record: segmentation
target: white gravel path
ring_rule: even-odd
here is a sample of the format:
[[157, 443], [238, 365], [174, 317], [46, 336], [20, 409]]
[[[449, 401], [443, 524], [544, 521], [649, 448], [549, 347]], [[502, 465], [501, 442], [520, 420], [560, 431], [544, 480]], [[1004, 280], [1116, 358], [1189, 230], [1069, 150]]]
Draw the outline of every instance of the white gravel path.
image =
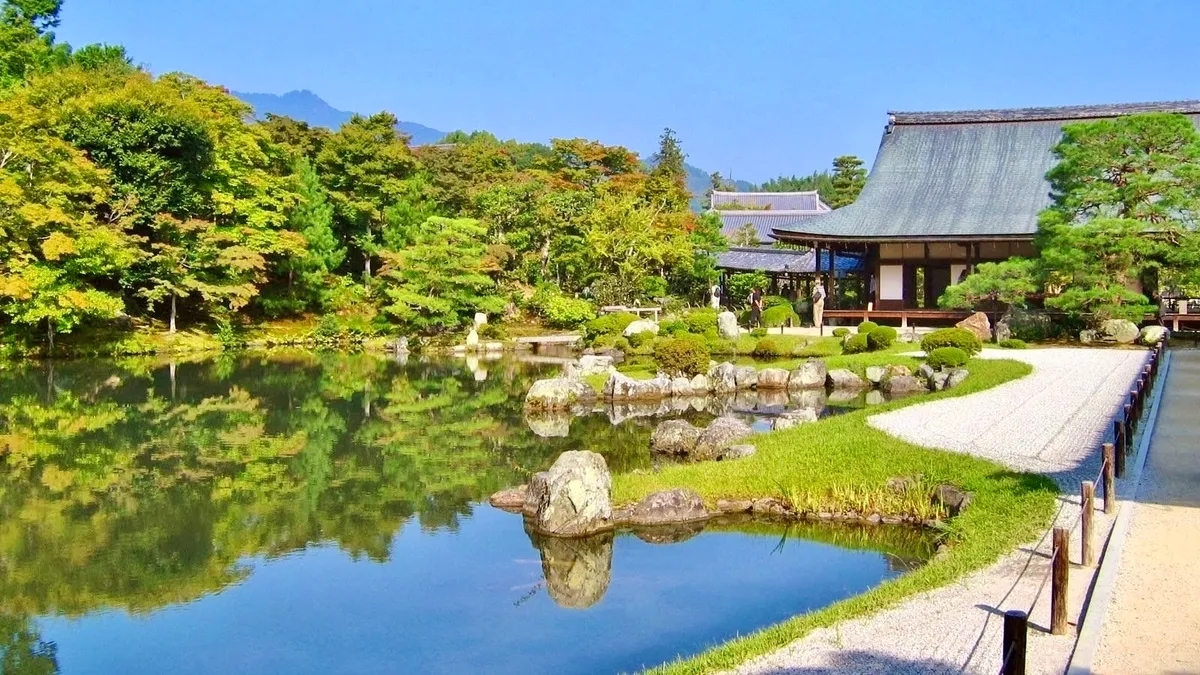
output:
[[[1131, 383], [1144, 364], [1148, 353], [1134, 350], [1038, 349], [1022, 351], [984, 351], [984, 357], [1022, 360], [1035, 366], [1031, 376], [973, 395], [914, 406], [869, 418], [872, 425], [918, 444], [987, 457], [1014, 468], [1049, 474], [1074, 493], [1080, 479], [1091, 479], [1099, 467], [1098, 446], [1108, 435], [1111, 413], [1123, 404]], [[942, 588], [917, 595], [886, 611], [816, 631], [777, 651], [743, 664], [736, 673], [766, 675], [844, 673], [996, 673], [1000, 667], [1002, 611], [1031, 605], [1048, 565], [1049, 537], [1030, 543], [989, 567]], [[1074, 630], [1061, 637], [1041, 630], [1031, 630], [1028, 653], [1028, 673], [1063, 673], [1074, 644]], [[1077, 618], [1093, 569], [1072, 568], [1070, 620]], [[1065, 496], [1057, 525], [1071, 527], [1078, 513], [1078, 497]], [[1049, 603], [1044, 590], [1030, 619], [1035, 626], [1049, 626]], [[1031, 548], [1038, 549], [1027, 572], [1022, 576]], [[1077, 533], [1070, 559], [1079, 561]], [[1105, 532], [1110, 524], [1101, 516], [1098, 529]]]

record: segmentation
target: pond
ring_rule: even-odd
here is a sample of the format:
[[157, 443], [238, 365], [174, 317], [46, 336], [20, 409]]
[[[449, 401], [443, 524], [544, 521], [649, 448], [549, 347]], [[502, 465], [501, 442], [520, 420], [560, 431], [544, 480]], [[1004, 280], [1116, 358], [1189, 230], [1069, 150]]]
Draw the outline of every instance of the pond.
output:
[[616, 672], [654, 665], [858, 593], [921, 564], [932, 552], [931, 542], [916, 530], [717, 520], [701, 530], [624, 532], [568, 541], [529, 534], [521, 518], [486, 506], [486, 496], [546, 467], [565, 449], [601, 451], [613, 471], [648, 470], [651, 421], [637, 415], [615, 424], [603, 413], [573, 419], [565, 436], [540, 436], [523, 419], [522, 396], [534, 380], [558, 370], [553, 364], [411, 360], [404, 364], [380, 356], [294, 353], [167, 361], [158, 358], [6, 365], [0, 383], [0, 673], [159, 673], [191, 673], [534, 672]]

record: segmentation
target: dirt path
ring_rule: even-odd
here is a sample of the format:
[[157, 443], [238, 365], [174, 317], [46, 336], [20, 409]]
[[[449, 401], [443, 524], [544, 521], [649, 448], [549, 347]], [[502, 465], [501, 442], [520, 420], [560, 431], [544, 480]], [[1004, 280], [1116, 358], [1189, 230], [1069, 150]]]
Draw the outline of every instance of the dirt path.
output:
[[1134, 508], [1133, 519], [1122, 557], [1113, 598], [1105, 617], [1094, 672], [1106, 675], [1123, 675], [1127, 673], [1177, 675], [1200, 673], [1200, 474], [1200, 351], [1175, 351], [1160, 413]]

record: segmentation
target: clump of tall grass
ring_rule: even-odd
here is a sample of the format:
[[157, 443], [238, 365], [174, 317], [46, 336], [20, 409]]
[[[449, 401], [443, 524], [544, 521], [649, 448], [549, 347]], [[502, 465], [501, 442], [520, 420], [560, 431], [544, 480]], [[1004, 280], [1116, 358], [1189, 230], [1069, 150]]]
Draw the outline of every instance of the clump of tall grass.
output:
[[946, 508], [933, 495], [938, 484], [919, 476], [877, 485], [863, 483], [834, 485], [822, 492], [809, 491], [797, 486], [784, 486], [781, 490], [783, 499], [796, 514], [855, 514], [864, 518], [877, 514], [882, 517], [910, 518], [922, 522], [946, 520], [948, 514]]

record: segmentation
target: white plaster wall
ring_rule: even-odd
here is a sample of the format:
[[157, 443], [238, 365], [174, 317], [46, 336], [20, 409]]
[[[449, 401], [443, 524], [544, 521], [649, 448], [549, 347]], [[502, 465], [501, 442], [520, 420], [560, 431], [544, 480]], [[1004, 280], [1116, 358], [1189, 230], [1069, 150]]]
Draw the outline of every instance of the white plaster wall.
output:
[[904, 269], [903, 265], [880, 265], [880, 300], [904, 300]]
[[950, 267], [951, 276], [950, 283], [953, 285], [958, 283], [961, 275], [967, 268], [967, 264], [952, 264]]

